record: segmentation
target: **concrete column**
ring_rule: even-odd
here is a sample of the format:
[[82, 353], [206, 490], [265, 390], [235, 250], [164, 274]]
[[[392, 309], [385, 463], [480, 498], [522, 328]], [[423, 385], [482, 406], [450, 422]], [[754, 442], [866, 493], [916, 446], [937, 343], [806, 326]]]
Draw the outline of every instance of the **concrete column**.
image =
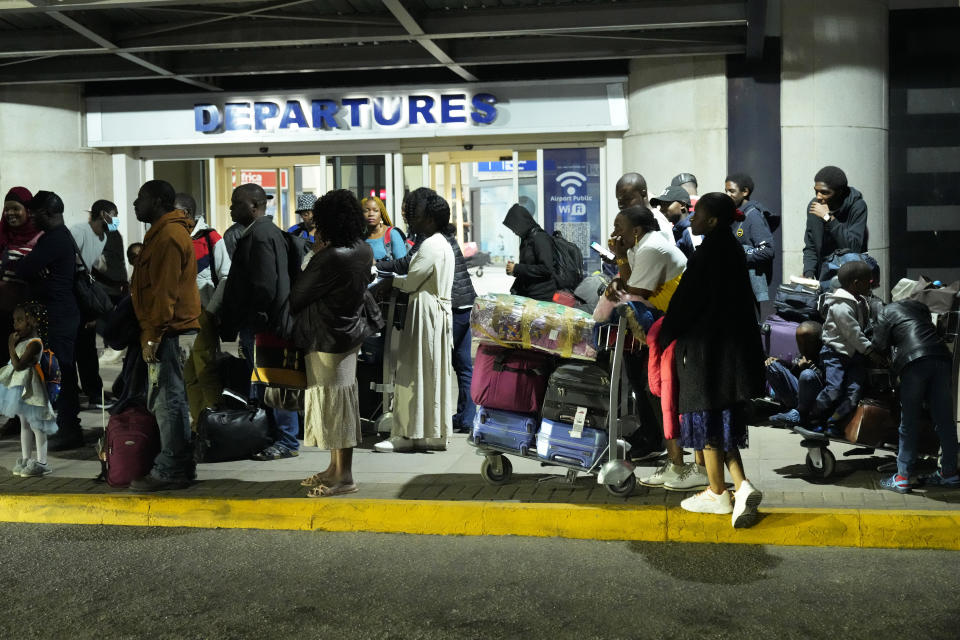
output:
[[12, 186], [23, 185], [32, 191], [49, 190], [58, 193], [65, 203], [65, 221], [69, 225], [87, 220], [89, 206], [99, 198], [113, 199], [112, 162], [110, 154], [84, 147], [83, 133], [82, 100], [79, 87], [71, 85], [0, 87], [0, 183], [4, 192]]
[[[723, 190], [727, 169], [727, 88], [725, 59], [721, 56], [641, 59], [631, 61], [628, 85], [629, 122], [631, 127], [623, 136], [623, 172], [639, 171], [646, 178], [651, 196], [659, 194], [674, 176], [681, 172], [690, 172], [697, 176], [700, 194]], [[607, 188], [611, 193], [618, 176], [609, 175]]]
[[807, 204], [813, 196], [814, 174], [824, 165], [836, 165], [845, 171], [850, 185], [861, 191], [868, 205], [869, 253], [877, 259], [882, 269], [882, 281], [877, 293], [885, 298], [889, 295], [888, 170], [888, 0], [811, 0], [782, 3], [782, 72], [781, 101], [784, 277], [802, 274], [802, 254]]

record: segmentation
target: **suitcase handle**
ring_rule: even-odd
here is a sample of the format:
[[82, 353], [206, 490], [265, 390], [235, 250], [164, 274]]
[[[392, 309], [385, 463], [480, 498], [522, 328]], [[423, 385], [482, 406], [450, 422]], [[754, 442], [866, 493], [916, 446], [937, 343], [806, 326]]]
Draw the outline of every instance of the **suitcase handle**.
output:
[[579, 459], [561, 455], [556, 455], [552, 457], [555, 461], [568, 464], [575, 464], [579, 466], [584, 467], [585, 465], [583, 461]]

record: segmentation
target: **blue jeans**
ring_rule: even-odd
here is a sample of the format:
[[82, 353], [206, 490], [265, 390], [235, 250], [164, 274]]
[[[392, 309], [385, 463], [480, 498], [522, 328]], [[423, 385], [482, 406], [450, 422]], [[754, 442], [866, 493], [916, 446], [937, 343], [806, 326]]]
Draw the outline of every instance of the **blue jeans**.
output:
[[[299, 430], [298, 412], [269, 408], [265, 408], [267, 413], [276, 429], [276, 438], [274, 445], [281, 446], [296, 452], [300, 447], [297, 438]], [[255, 342], [254, 331], [247, 329], [241, 329], [239, 333], [239, 339], [241, 350], [251, 372], [254, 366], [254, 350]], [[264, 384], [251, 383], [250, 399], [255, 400], [262, 406], [264, 391]]]
[[829, 420], [836, 425], [851, 415], [861, 400], [866, 383], [867, 371], [863, 357], [858, 354], [852, 357], [844, 355], [824, 346], [820, 353], [825, 379], [824, 386], [816, 398], [812, 417], [822, 420]]
[[453, 317], [453, 364], [458, 380], [458, 393], [457, 412], [453, 417], [454, 426], [472, 427], [476, 411], [476, 407], [472, 400], [470, 393], [472, 378], [472, 361], [471, 354], [470, 309], [454, 310]]
[[900, 397], [901, 405], [901, 422], [899, 428], [899, 449], [897, 457], [898, 474], [907, 478], [911, 476], [917, 456], [917, 441], [923, 402], [927, 404], [935, 429], [941, 444], [941, 474], [945, 477], [956, 475], [958, 446], [957, 430], [952, 414], [951, 373], [950, 362], [943, 358], [923, 358], [907, 365], [901, 373]]
[[774, 398], [786, 409], [797, 409], [803, 418], [809, 415], [815, 404], [817, 396], [825, 385], [822, 374], [816, 368], [807, 368], [800, 372], [799, 378], [793, 374], [791, 370], [778, 360], [767, 367], [766, 374], [767, 381], [774, 393]]
[[149, 382], [147, 400], [147, 407], [157, 420], [162, 449], [155, 459], [151, 475], [159, 479], [178, 480], [192, 480], [196, 477], [191, 435], [189, 407], [186, 394], [178, 335], [168, 335], [161, 340], [157, 353], [158, 362], [147, 364]]

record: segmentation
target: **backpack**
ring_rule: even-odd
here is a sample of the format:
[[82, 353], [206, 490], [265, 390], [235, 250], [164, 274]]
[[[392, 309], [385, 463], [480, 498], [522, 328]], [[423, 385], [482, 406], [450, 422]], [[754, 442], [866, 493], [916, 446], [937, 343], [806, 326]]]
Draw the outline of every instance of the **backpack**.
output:
[[212, 228], [208, 228], [202, 232], [204, 238], [208, 248], [208, 253], [210, 261], [210, 267], [213, 285], [217, 287], [219, 283], [219, 278], [217, 274], [215, 255], [215, 244], [210, 235], [216, 230]]
[[559, 231], [555, 231], [550, 237], [553, 250], [553, 257], [556, 283], [559, 289], [573, 290], [583, 281], [583, 257], [581, 251], [577, 245], [565, 239]]
[[826, 258], [821, 268], [820, 278], [822, 291], [826, 291], [840, 287], [837, 277], [840, 267], [849, 262], [863, 261], [870, 266], [872, 273], [872, 280], [874, 285], [879, 284], [880, 274], [880, 267], [876, 260], [867, 253], [857, 253], [847, 249], [840, 249]]
[[45, 348], [41, 352], [40, 359], [34, 366], [35, 371], [45, 386], [50, 403], [55, 409], [59, 397], [62, 381], [62, 373], [58, 360], [52, 350]]

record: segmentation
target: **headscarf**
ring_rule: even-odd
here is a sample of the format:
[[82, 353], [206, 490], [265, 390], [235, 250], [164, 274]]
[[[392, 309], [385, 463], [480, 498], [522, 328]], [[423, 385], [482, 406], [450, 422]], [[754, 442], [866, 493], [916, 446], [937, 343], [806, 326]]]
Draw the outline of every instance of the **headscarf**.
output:
[[[0, 251], [5, 252], [9, 249], [32, 248], [41, 232], [35, 225], [29, 214], [26, 221], [23, 225], [15, 228], [9, 225], [5, 214], [0, 220]], [[6, 195], [4, 201], [15, 201], [27, 207], [33, 199], [31, 192], [24, 187], [18, 186], [10, 189]]]

